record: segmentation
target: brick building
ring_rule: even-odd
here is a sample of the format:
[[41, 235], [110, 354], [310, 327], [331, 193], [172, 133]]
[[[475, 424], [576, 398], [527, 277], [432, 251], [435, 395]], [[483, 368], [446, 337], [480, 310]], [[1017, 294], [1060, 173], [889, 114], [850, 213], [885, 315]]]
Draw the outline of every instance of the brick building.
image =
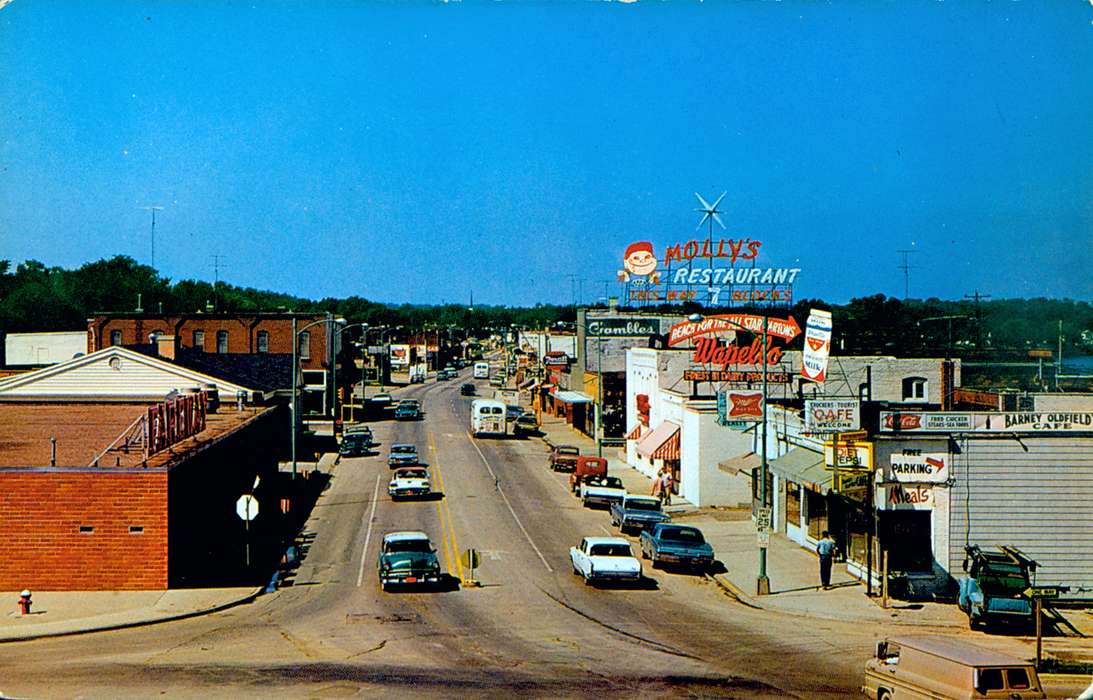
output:
[[277, 313], [229, 314], [214, 313], [158, 314], [123, 312], [99, 314], [87, 320], [87, 352], [91, 353], [111, 346], [142, 346], [155, 343], [158, 337], [171, 337], [184, 355], [201, 352], [211, 355], [291, 355], [293, 318], [298, 331], [299, 386], [301, 390], [300, 405], [303, 414], [314, 413], [327, 414], [331, 403], [331, 370], [334, 346], [336, 339], [333, 318], [314, 314]]
[[203, 585], [234, 585], [251, 580], [241, 558], [245, 530], [234, 509], [239, 495], [250, 492], [259, 476], [259, 487], [253, 491], [260, 504], [260, 517], [250, 524], [252, 561], [266, 563], [276, 554], [282, 533], [277, 476], [277, 450], [288, 431], [284, 407], [225, 408], [207, 416], [202, 431], [146, 458], [139, 445], [106, 449], [147, 414], [151, 404], [58, 402], [54, 403], [0, 402], [0, 528], [6, 539], [0, 551], [0, 590], [134, 590]]

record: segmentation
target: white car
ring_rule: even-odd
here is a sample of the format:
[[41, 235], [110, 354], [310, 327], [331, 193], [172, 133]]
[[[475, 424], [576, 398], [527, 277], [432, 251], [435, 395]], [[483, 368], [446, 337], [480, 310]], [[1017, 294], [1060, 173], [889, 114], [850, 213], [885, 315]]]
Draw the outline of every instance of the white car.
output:
[[428, 496], [431, 492], [431, 488], [428, 471], [423, 467], [398, 468], [389, 482], [388, 489], [389, 496], [393, 499], [409, 497], [421, 497]]
[[643, 579], [641, 562], [632, 554], [629, 543], [625, 538], [613, 537], [585, 537], [578, 546], [570, 549], [571, 560], [574, 574], [582, 576], [587, 584], [606, 581], [639, 582]]
[[582, 501], [582, 504], [586, 507], [597, 505], [609, 507], [611, 503], [622, 501], [628, 494], [620, 478], [611, 476], [592, 477], [582, 480], [578, 494]]

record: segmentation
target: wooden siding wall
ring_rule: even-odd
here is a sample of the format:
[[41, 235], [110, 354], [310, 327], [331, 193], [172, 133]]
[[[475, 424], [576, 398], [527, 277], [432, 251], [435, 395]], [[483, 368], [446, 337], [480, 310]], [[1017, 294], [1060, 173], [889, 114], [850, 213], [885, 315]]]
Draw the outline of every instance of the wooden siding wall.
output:
[[956, 482], [951, 491], [949, 563], [953, 576], [960, 576], [965, 543], [978, 544], [985, 549], [1007, 544], [1016, 546], [1041, 564], [1036, 579], [1038, 585], [1093, 586], [1093, 438], [1081, 437], [1038, 438], [1022, 436], [992, 439], [978, 438], [957, 438], [962, 453], [954, 455], [953, 471]]

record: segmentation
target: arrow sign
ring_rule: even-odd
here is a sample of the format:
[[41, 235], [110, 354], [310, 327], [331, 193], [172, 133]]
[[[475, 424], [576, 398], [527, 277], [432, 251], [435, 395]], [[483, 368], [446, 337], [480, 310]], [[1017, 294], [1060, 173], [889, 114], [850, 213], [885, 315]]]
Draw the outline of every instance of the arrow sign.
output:
[[1027, 598], [1059, 598], [1059, 590], [1055, 588], [1041, 588], [1031, 587], [1022, 592]]
[[[687, 321], [674, 325], [669, 332], [668, 345], [672, 346], [698, 336], [739, 331], [743, 331], [758, 335], [763, 334], [764, 316], [749, 314], [725, 314], [706, 317], [699, 321]], [[790, 316], [785, 319], [767, 318], [767, 335], [777, 337], [789, 342], [802, 332], [794, 317]]]

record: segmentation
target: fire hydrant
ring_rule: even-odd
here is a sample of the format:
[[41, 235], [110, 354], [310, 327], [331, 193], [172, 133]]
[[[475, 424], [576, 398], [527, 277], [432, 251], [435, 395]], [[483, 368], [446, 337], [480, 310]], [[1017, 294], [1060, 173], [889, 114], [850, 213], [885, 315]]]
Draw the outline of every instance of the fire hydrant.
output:
[[30, 590], [23, 590], [20, 594], [19, 603], [18, 603], [21, 609], [21, 614], [26, 615], [30, 614], [32, 603]]

